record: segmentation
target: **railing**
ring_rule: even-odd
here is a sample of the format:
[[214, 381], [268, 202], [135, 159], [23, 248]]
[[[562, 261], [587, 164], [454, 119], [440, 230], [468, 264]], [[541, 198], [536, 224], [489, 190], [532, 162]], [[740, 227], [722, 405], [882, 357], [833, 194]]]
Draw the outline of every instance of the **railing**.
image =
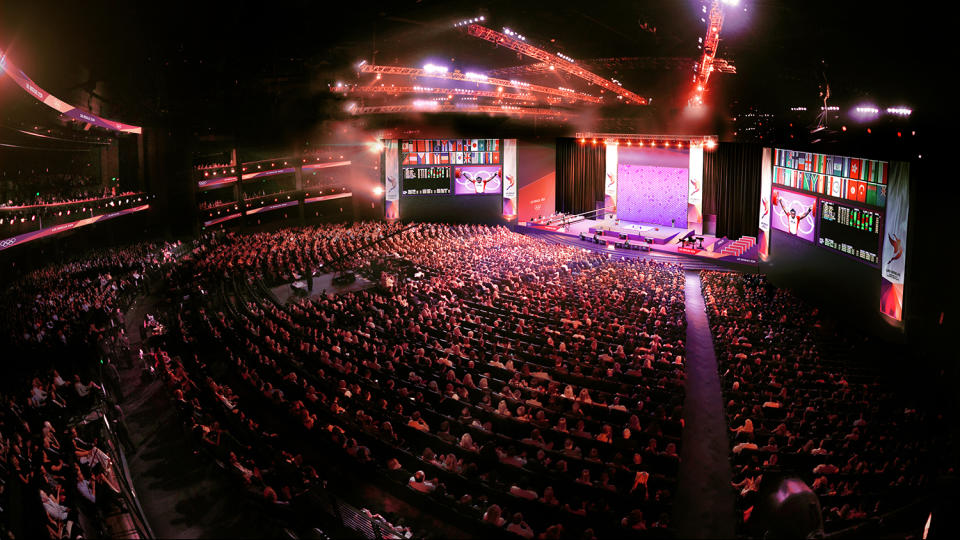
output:
[[[615, 209], [615, 206], [611, 206], [588, 211], [577, 214], [566, 214], [562, 215], [559, 225], [562, 226], [575, 221], [579, 221], [581, 219], [595, 218], [600, 213]], [[543, 222], [539, 222], [533, 219], [530, 223], [542, 225], [551, 224], [549, 225], [555, 224], [551, 218]]]
[[[125, 504], [133, 529], [125, 531], [114, 531], [114, 538], [154, 538], [154, 534], [147, 520], [134, 487], [127, 463], [115, 425], [111, 424], [106, 413], [106, 403], [101, 403], [97, 408], [103, 423], [103, 431], [106, 435], [112, 449], [111, 456], [116, 464], [120, 465], [115, 472], [115, 476], [121, 489], [121, 494]], [[131, 535], [136, 532], [136, 536]]]

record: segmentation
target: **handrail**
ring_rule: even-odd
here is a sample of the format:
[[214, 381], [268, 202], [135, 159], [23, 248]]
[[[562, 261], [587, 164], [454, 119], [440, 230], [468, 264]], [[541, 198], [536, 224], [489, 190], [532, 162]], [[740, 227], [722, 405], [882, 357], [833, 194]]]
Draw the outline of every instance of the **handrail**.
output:
[[135, 524], [139, 525], [138, 529], [141, 536], [150, 539], [155, 538], [132, 482], [130, 475], [129, 467], [118, 436], [112, 427], [105, 408], [105, 404], [101, 402], [98, 409], [104, 423], [104, 427], [110, 439], [111, 445], [120, 459], [122, 465], [120, 473], [116, 475], [122, 489], [125, 493], [127, 501], [132, 503], [129, 510]]
[[[577, 214], [563, 215], [559, 225], [564, 225], [570, 222], [571, 218], [575, 218], [580, 217], [586, 218], [588, 215], [615, 209], [615, 205], [602, 208], [583, 212]], [[552, 220], [548, 219], [543, 223], [539, 223], [535, 220], [533, 220], [533, 223], [538, 224], [545, 224], [552, 223]]]

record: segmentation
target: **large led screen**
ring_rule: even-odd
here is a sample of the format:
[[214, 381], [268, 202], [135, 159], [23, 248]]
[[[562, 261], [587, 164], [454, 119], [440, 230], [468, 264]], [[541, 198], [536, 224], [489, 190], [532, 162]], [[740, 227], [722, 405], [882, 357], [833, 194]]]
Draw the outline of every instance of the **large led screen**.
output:
[[811, 242], [815, 241], [815, 214], [817, 201], [816, 197], [809, 196], [780, 189], [774, 188], [772, 192], [771, 202], [773, 207], [771, 223], [774, 228]]

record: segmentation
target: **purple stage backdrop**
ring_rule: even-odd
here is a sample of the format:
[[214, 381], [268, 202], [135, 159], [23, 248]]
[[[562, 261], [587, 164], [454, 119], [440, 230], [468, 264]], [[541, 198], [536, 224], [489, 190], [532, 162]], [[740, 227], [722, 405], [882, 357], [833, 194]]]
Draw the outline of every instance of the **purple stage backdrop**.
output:
[[499, 165], [489, 165], [487, 166], [456, 166], [454, 169], [454, 195], [500, 194], [502, 186], [502, 173]]
[[688, 168], [682, 168], [624, 164], [620, 162], [618, 169], [617, 217], [624, 220], [671, 226], [683, 227], [687, 226]]
[[[815, 242], [815, 209], [818, 198], [777, 188], [772, 188], [772, 206], [773, 206], [771, 223], [774, 228], [787, 233], [793, 234], [810, 242]], [[794, 216], [788, 215], [791, 210], [795, 212]]]

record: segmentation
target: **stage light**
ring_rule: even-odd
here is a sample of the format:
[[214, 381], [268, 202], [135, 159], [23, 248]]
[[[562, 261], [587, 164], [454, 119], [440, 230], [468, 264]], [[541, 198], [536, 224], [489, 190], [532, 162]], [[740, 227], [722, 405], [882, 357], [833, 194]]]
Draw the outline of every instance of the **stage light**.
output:
[[598, 141], [594, 138], [593, 140], [592, 138], [592, 144], [596, 144], [597, 142]]
[[430, 63], [424, 65], [424, 71], [428, 73], [448, 73], [448, 67], [439, 65], [435, 65]]
[[632, 142], [628, 140], [627, 143], [628, 146], [632, 146]]
[[581, 144], [585, 143], [585, 139], [583, 138], [581, 138], [580, 141]]
[[846, 126], [842, 126], [841, 129], [841, 130], [845, 132], [847, 129], [847, 127]]
[[485, 81], [489, 78], [485, 74], [470, 72], [464, 74], [464, 78], [471, 80], [481, 81]]
[[736, 6], [739, 4], [739, 0], [721, 0], [723, 4], [730, 6]]
[[712, 139], [707, 139], [705, 143], [705, 147], [708, 149], [713, 149], [716, 147], [716, 143], [717, 142]]
[[886, 113], [902, 116], [909, 116], [912, 112], [911, 108], [901, 107], [890, 107], [886, 109]]

